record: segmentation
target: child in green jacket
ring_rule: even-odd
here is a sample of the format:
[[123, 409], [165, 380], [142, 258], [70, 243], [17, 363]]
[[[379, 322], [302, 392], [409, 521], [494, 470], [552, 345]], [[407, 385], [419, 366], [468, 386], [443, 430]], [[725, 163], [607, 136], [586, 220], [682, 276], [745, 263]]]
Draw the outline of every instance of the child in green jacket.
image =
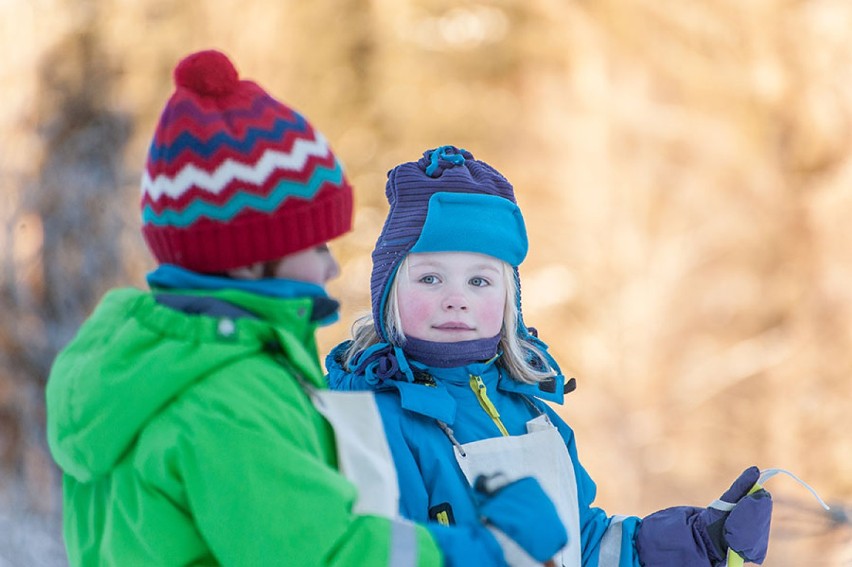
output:
[[[151, 290], [121, 289], [110, 291], [53, 365], [47, 388], [48, 433], [51, 452], [63, 472], [65, 541], [71, 565], [501, 565], [504, 555], [491, 530], [503, 531], [532, 554], [547, 558], [565, 544], [565, 534], [551, 502], [531, 478], [481, 496], [481, 514], [488, 524], [465, 530], [412, 524], [383, 511], [358, 488], [373, 477], [361, 474], [358, 487], [351, 481], [361, 464], [346, 453], [344, 431], [360, 424], [332, 415], [316, 351], [314, 329], [336, 318], [337, 303], [326, 295], [324, 285], [339, 269], [326, 243], [351, 228], [352, 192], [339, 163], [323, 137], [301, 116], [250, 81], [241, 80], [225, 54], [206, 50], [183, 59], [174, 71], [176, 90], [165, 107], [153, 138], [142, 184], [143, 234], [159, 266], [147, 277]], [[542, 533], [534, 518], [558, 526]]]

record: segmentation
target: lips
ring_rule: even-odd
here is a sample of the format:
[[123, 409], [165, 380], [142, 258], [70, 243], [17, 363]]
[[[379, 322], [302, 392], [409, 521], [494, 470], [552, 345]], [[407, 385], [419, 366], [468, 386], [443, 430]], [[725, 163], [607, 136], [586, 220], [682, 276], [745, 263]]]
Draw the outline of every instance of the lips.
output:
[[441, 330], [456, 331], [470, 331], [474, 330], [474, 328], [464, 323], [460, 322], [449, 322], [438, 325], [434, 325], [433, 328]]

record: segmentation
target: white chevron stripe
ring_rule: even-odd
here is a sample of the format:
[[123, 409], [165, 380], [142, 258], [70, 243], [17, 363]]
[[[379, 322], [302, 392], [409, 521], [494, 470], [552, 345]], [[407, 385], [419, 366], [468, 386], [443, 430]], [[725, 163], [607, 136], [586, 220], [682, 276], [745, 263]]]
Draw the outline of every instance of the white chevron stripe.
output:
[[295, 141], [291, 152], [287, 153], [268, 149], [254, 165], [248, 165], [229, 158], [210, 174], [192, 164], [187, 165], [172, 178], [164, 174], [157, 176], [153, 181], [146, 170], [143, 174], [141, 188], [143, 194], [147, 193], [154, 201], [165, 195], [176, 199], [191, 187], [196, 187], [214, 194], [219, 194], [227, 184], [236, 179], [259, 184], [275, 169], [301, 170], [310, 156], [324, 157], [330, 152], [328, 145], [323, 135], [317, 132], [314, 140], [300, 139]]

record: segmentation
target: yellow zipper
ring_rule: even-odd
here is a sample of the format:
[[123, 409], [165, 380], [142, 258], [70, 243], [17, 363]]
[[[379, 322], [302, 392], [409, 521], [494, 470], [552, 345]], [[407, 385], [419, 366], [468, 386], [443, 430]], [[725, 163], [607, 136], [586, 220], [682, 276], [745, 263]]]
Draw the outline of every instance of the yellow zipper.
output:
[[487, 395], [487, 389], [485, 384], [481, 377], [476, 375], [470, 374], [470, 386], [476, 395], [481, 406], [491, 418], [504, 436], [510, 435], [500, 419], [500, 415], [496, 408]]

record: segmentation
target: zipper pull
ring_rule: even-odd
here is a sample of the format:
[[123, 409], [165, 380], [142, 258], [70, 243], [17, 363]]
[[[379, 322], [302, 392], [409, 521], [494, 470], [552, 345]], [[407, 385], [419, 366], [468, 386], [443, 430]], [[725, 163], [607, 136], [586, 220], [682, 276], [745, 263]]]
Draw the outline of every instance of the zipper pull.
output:
[[487, 388], [484, 382], [480, 376], [470, 375], [470, 380], [471, 386], [474, 390], [483, 408], [492, 418], [499, 418], [500, 416], [496, 408], [487, 396]]
[[470, 385], [476, 395], [481, 406], [492, 419], [498, 428], [504, 436], [509, 436], [508, 432], [500, 419], [500, 415], [497, 409], [487, 395], [487, 388], [481, 377], [476, 375], [470, 374]]

